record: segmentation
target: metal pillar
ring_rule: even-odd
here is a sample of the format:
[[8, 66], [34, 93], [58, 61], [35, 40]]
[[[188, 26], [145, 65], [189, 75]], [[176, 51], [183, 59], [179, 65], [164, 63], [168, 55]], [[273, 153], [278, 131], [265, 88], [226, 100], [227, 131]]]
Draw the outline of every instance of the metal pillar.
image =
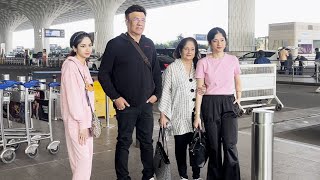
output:
[[251, 164], [251, 180], [272, 180], [273, 162], [273, 122], [274, 112], [269, 110], [260, 109], [256, 109], [253, 111], [252, 128], [252, 142], [251, 149], [252, 147]]
[[109, 109], [110, 111], [109, 104], [109, 98], [110, 97], [106, 96], [106, 121], [108, 129], [110, 126], [110, 120]]

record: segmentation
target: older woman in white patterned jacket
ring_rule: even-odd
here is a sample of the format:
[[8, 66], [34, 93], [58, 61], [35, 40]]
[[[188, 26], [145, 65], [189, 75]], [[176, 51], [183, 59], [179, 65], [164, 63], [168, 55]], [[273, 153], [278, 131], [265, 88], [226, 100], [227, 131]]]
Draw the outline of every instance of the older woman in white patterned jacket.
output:
[[[187, 148], [192, 139], [194, 130], [192, 119], [192, 113], [194, 110], [195, 105], [196, 89], [195, 69], [198, 59], [198, 45], [195, 39], [190, 37], [181, 40], [174, 52], [175, 61], [168, 66], [163, 75], [163, 85], [162, 94], [159, 105], [159, 109], [161, 113], [160, 118], [160, 126], [165, 129], [169, 120], [172, 125], [175, 143], [175, 153], [179, 174], [182, 180], [188, 179], [186, 158]], [[200, 167], [192, 167], [193, 175], [193, 180], [200, 180]]]

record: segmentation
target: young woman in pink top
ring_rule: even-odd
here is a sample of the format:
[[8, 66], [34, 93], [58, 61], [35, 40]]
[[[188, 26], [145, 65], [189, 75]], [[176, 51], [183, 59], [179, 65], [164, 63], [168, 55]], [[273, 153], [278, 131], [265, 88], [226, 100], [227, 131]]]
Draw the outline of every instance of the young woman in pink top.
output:
[[[194, 126], [201, 128], [201, 118], [203, 121], [205, 130], [207, 134], [208, 142], [209, 159], [207, 177], [208, 180], [240, 180], [240, 172], [237, 148], [236, 146], [238, 137], [238, 125], [236, 111], [236, 106], [240, 103], [241, 93], [240, 68], [238, 60], [235, 56], [229, 55], [224, 52], [227, 44], [226, 32], [222, 29], [217, 27], [212, 29], [208, 32], [207, 39], [212, 51], [207, 57], [203, 58], [198, 61], [196, 71], [197, 87], [200, 88], [205, 84], [207, 89], [204, 95], [197, 93], [196, 100], [196, 108]], [[223, 144], [223, 156], [224, 161], [222, 162], [221, 144]]]
[[[65, 130], [66, 141], [70, 164], [73, 175], [72, 180], [89, 180], [91, 175], [93, 148], [93, 138], [89, 133], [89, 129], [91, 126], [91, 110], [89, 104], [90, 101], [92, 108], [94, 107], [93, 96], [93, 82], [85, 60], [89, 57], [92, 51], [92, 47], [93, 41], [87, 32], [80, 31], [73, 34], [70, 40], [70, 46], [73, 50], [62, 65], [61, 88], [61, 107]], [[87, 92], [89, 100], [88, 102], [85, 89]]]

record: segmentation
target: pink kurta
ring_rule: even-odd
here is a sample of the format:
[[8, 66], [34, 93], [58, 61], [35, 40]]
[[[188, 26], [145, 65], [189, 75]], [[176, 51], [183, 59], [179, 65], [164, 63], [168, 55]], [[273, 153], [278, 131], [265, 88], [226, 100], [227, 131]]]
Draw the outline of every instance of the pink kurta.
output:
[[[93, 83], [88, 67], [82, 63], [74, 57], [68, 57], [63, 64], [62, 68], [61, 81], [61, 110], [65, 128], [66, 141], [70, 163], [73, 175], [73, 180], [89, 180], [91, 175], [92, 162], [93, 148], [93, 138], [91, 137], [88, 138], [85, 145], [79, 145], [79, 129], [91, 128], [91, 120], [92, 114], [86, 98], [85, 91], [85, 85], [81, 76], [80, 72], [85, 79], [89, 84]], [[94, 108], [93, 99], [94, 101], [94, 92], [88, 92], [92, 107]]]

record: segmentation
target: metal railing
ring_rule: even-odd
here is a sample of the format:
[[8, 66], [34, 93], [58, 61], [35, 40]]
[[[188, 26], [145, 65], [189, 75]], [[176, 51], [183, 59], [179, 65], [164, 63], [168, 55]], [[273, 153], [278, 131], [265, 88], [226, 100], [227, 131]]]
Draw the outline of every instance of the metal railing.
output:
[[25, 63], [26, 63], [24, 58], [20, 57], [4, 57], [6, 58], [1, 58], [0, 60], [0, 64], [5, 64], [20, 65], [25, 65]]
[[[28, 65], [30, 64], [30, 60], [29, 59], [27, 63], [25, 59], [26, 58], [20, 57], [2, 57], [4, 58], [0, 58], [0, 64], [20, 65]], [[65, 59], [66, 58], [52, 57], [47, 58], [46, 67], [61, 67]], [[30, 66], [44, 66], [41, 58], [37, 58], [32, 60], [32, 65]]]
[[288, 75], [291, 76], [291, 81], [295, 81], [298, 79], [305, 79], [309, 78], [310, 79], [309, 81], [305, 80], [303, 81], [308, 82], [320, 83], [319, 82], [319, 77], [320, 79], [319, 70], [320, 66], [319, 63], [311, 60], [306, 60], [308, 61], [303, 61], [303, 64], [302, 64], [297, 61], [293, 61], [293, 63], [288, 66], [285, 66], [283, 71], [280, 66], [280, 69], [278, 70], [278, 74]]

